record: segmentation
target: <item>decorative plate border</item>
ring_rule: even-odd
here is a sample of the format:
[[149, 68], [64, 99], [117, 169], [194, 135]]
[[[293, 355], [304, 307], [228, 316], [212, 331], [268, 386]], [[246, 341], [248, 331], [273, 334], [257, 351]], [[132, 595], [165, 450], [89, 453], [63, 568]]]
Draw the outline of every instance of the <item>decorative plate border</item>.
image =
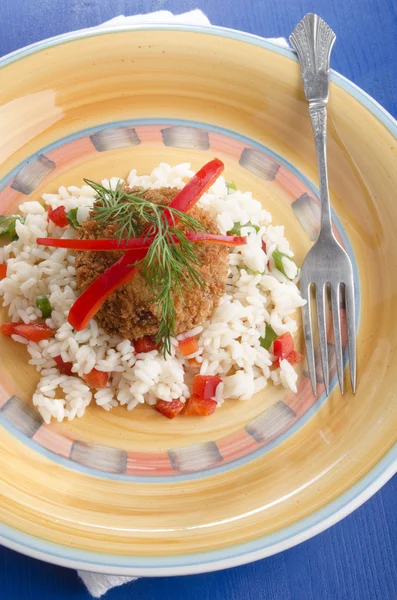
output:
[[[86, 468], [92, 474], [147, 481], [162, 481], [206, 476], [232, 468], [263, 454], [282, 442], [307, 420], [302, 417], [319, 408], [324, 401], [322, 372], [319, 368], [317, 375], [321, 397], [315, 402], [306, 371], [298, 381], [298, 394], [286, 393], [285, 398], [270, 407], [240, 430], [220, 439], [157, 453], [131, 452], [67, 437], [45, 425], [41, 417], [31, 406], [15, 396], [0, 399], [0, 423], [19, 432], [25, 440], [29, 439], [36, 450], [46, 450], [54, 460], [64, 459], [71, 468]], [[0, 201], [18, 204], [49, 178], [55, 169], [61, 174], [76, 158], [89, 157], [98, 153], [150, 144], [181, 148], [225, 153], [257, 177], [282, 189], [290, 199], [292, 209], [300, 225], [312, 241], [318, 236], [320, 208], [316, 191], [301, 173], [281, 157], [266, 147], [231, 131], [208, 124], [181, 120], [161, 119], [117, 121], [77, 132], [46, 147], [27, 159], [0, 181]], [[358, 290], [358, 275], [351, 247], [338, 219], [334, 213], [334, 232], [351, 256]], [[330, 371], [332, 387], [336, 385], [336, 364], [332, 364]], [[358, 292], [356, 302], [357, 316], [360, 304]]]

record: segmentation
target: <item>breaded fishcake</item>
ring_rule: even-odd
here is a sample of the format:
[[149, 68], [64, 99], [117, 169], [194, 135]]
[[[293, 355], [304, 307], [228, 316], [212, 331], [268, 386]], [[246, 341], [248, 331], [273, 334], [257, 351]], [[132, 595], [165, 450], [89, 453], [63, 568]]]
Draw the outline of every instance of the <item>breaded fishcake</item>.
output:
[[[153, 291], [146, 281], [144, 275], [138, 272], [133, 280], [114, 292], [106, 301], [95, 317], [99, 325], [111, 336], [116, 334], [129, 339], [138, 339], [144, 336], [153, 336], [157, 334], [159, 325], [158, 306], [154, 299]], [[213, 244], [199, 243], [196, 248], [200, 251], [201, 265], [197, 269], [202, 275], [206, 284], [204, 289], [198, 286], [191, 287], [186, 283], [182, 283], [182, 294], [172, 294], [176, 312], [176, 334], [188, 331], [208, 320], [224, 293], [228, 270], [228, 247]], [[76, 278], [79, 289], [84, 292], [90, 284], [117, 260], [121, 253], [112, 251], [100, 252], [76, 252]], [[111, 223], [102, 227], [94, 220], [87, 220], [81, 227], [81, 239], [90, 239], [109, 238], [114, 236], [116, 226]], [[195, 219], [200, 222], [208, 233], [219, 234], [219, 230], [214, 219], [202, 208], [196, 206], [188, 213]], [[156, 203], [168, 205], [179, 191], [174, 188], [162, 188], [148, 191], [145, 197]]]

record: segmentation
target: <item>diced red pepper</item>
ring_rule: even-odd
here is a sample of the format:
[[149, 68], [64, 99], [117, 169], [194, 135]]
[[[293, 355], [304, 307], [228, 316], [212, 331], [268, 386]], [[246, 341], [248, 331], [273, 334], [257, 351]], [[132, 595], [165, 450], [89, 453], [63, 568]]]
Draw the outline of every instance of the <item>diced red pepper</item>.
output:
[[188, 401], [186, 406], [185, 415], [190, 416], [208, 416], [214, 413], [214, 412], [217, 407], [217, 401], [210, 399], [205, 399], [195, 395], [192, 395]]
[[7, 273], [7, 266], [4, 262], [3, 264], [0, 264], [0, 280], [4, 279], [6, 277]]
[[285, 359], [294, 349], [294, 342], [291, 333], [286, 332], [275, 340], [273, 344], [273, 354], [277, 357], [281, 359]]
[[168, 418], [172, 419], [178, 415], [182, 410], [184, 408], [185, 404], [178, 399], [176, 399], [171, 401], [157, 400], [156, 407], [155, 405], [156, 410]]
[[61, 356], [55, 356], [54, 359], [61, 373], [62, 373], [69, 376], [77, 375], [72, 371], [73, 364], [70, 362], [64, 362]]
[[222, 382], [222, 378], [218, 376], [204, 375], [196, 375], [193, 380], [192, 393], [194, 395], [196, 395], [203, 399], [214, 398], [216, 391], [217, 386]]
[[295, 364], [300, 362], [303, 358], [303, 355], [298, 352], [295, 350], [294, 350], [288, 355], [286, 360], [291, 364]]
[[[303, 355], [298, 352], [294, 350], [284, 359], [286, 360], [292, 365], [298, 363], [303, 359]], [[283, 360], [279, 358], [273, 363], [274, 366], [279, 367], [280, 365], [280, 360]]]
[[[141, 257], [137, 258], [137, 250], [127, 252], [88, 287], [86, 291], [76, 300], [69, 313], [68, 320], [72, 327], [78, 331], [84, 329], [102, 306], [108, 297], [115, 291], [133, 279], [137, 271], [136, 267], [130, 266], [147, 254], [147, 249], [143, 249]], [[168, 208], [173, 208], [186, 213], [201, 197], [221, 174], [224, 168], [223, 164], [218, 158], [208, 163], [197, 172], [180, 192], [173, 199]], [[163, 215], [171, 224], [177, 221], [166, 208]]]
[[14, 334], [15, 332], [15, 323], [13, 323], [7, 322], [9, 323], [5, 323], [1, 324], [0, 328], [0, 332], [4, 335], [6, 336], [10, 336]]
[[[73, 238], [74, 239], [56, 238], [37, 238], [37, 244], [42, 246], [64, 248], [80, 251], [103, 251], [112, 250], [123, 251], [145, 249], [149, 248], [154, 239], [154, 236], [144, 236], [142, 237], [118, 240], [113, 238], [109, 239], [98, 239], [92, 240]], [[246, 244], [246, 237], [236, 236], [231, 235], [225, 236], [207, 233], [186, 232], [185, 236], [191, 241], [197, 243], [210, 243], [220, 245], [233, 246], [237, 246]], [[178, 244], [181, 242], [173, 235], [174, 243]]]
[[[100, 371], [94, 368], [88, 374], [84, 374], [82, 378], [90, 387], [95, 388], [101, 388], [106, 387], [109, 377], [109, 373]], [[55, 356], [54, 359], [61, 373], [70, 376], [77, 376], [72, 370], [73, 364], [70, 362], [64, 362], [61, 356]]]
[[15, 334], [34, 342], [39, 342], [43, 340], [48, 339], [54, 336], [55, 331], [46, 325], [36, 323], [32, 324], [16, 323], [5, 323], [0, 326], [0, 330], [3, 335], [11, 336], [11, 335]]
[[84, 374], [82, 378], [90, 387], [95, 388], [102, 388], [106, 387], [109, 377], [109, 373], [100, 371], [94, 368], [88, 374]]
[[[262, 249], [265, 254], [267, 254], [267, 246], [265, 241], [262, 241]], [[267, 263], [267, 267], [270, 268], [270, 259]]]
[[198, 351], [199, 347], [197, 341], [195, 337], [192, 337], [179, 341], [178, 346], [180, 351], [183, 356], [188, 356]]
[[154, 337], [148, 336], [144, 336], [144, 337], [133, 341], [134, 348], [137, 354], [142, 353], [146, 353], [155, 350], [159, 350], [159, 345]]
[[192, 370], [196, 369], [200, 369], [201, 368], [201, 364], [195, 359], [197, 358], [191, 358], [187, 360], [189, 361], [188, 362], [189, 366]]
[[64, 206], [60, 206], [55, 209], [49, 208], [48, 211], [48, 218], [57, 226], [62, 227], [66, 227], [69, 223], [69, 222], [67, 218], [66, 210]]

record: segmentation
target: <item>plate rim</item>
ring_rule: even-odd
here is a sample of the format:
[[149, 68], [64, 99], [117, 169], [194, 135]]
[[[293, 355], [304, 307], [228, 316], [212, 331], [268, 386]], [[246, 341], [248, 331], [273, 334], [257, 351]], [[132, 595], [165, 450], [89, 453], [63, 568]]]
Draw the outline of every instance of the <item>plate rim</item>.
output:
[[[151, 557], [143, 561], [151, 564], [158, 562], [158, 566], [145, 566], [142, 559], [132, 555], [123, 556], [85, 551], [81, 551], [40, 539], [0, 523], [0, 542], [5, 546], [35, 558], [67, 567], [112, 574], [135, 576], [162, 576], [194, 574], [219, 570], [244, 564], [270, 556], [296, 545], [320, 533], [345, 517], [376, 493], [397, 471], [397, 442], [376, 465], [351, 487], [332, 501], [303, 519], [274, 533], [244, 544], [239, 544], [213, 551], [184, 555], [177, 565], [178, 554], [170, 558], [175, 564], [168, 564], [160, 557]], [[146, 24], [137, 25], [111, 26], [99, 26], [66, 33], [43, 40], [14, 51], [0, 58], [0, 69], [31, 54], [72, 41], [104, 34], [148, 30], [179, 31], [212, 35], [245, 42], [282, 55], [292, 60], [298, 61], [293, 50], [255, 35], [224, 27], [175, 24]], [[351, 95], [377, 118], [390, 132], [393, 136], [397, 138], [397, 120], [363, 89], [332, 69], [331, 80]], [[188, 557], [194, 558], [195, 562], [185, 565]], [[115, 558], [126, 564], [118, 565], [113, 562]], [[59, 550], [64, 550], [69, 556], [61, 556]], [[282, 539], [272, 541], [276, 536]], [[72, 558], [78, 554], [82, 558]], [[211, 554], [214, 558], [208, 561]], [[260, 548], [252, 548], [258, 544]], [[58, 548], [58, 554], [53, 553]]]

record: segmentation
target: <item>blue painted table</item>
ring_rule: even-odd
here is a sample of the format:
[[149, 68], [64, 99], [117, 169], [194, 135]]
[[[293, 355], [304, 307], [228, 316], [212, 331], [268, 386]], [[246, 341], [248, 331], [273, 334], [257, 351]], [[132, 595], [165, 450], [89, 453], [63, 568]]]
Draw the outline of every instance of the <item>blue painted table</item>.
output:
[[[333, 51], [333, 67], [370, 93], [397, 118], [397, 14], [395, 0], [267, 0], [135, 0], [0, 0], [0, 55], [41, 39], [75, 29], [96, 25], [119, 14], [137, 14], [161, 9], [182, 12], [198, 7], [205, 11], [213, 23], [271, 37], [288, 35], [301, 17], [308, 11], [317, 12], [325, 18], [338, 34], [338, 41]], [[343, 521], [324, 533], [291, 550], [251, 565], [212, 574], [178, 578], [144, 579], [109, 592], [105, 600], [186, 600], [359, 600], [397, 600], [397, 476], [364, 505]], [[75, 572], [36, 561], [0, 547], [0, 599], [5, 600], [87, 600], [89, 596]]]

